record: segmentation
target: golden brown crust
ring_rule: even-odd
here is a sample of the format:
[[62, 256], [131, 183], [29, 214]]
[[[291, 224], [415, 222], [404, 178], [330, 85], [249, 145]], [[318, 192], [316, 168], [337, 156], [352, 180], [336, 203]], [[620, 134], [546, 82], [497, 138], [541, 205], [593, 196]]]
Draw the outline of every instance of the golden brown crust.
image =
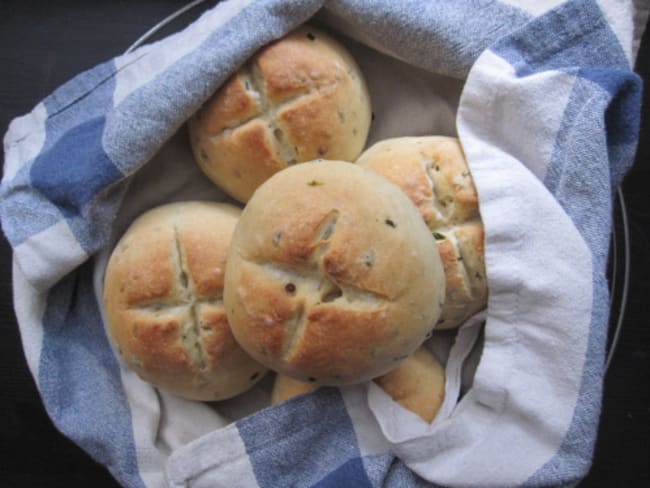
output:
[[[119, 269], [120, 278], [123, 288], [124, 300], [131, 306], [135, 304], [155, 300], [174, 295], [178, 292], [174, 287], [173, 277], [175, 273], [170, 257], [173, 253], [172, 242], [173, 232], [162, 228], [153, 228], [150, 234], [143, 239], [143, 245], [134, 248], [130, 238], [124, 239], [118, 244], [116, 259], [122, 264]], [[151, 263], [160, 262], [161, 266], [138, 266], [139, 262], [146, 262], [151, 258]]]
[[[419, 416], [427, 423], [431, 423], [437, 414], [444, 400], [445, 394], [445, 374], [444, 369], [432, 353], [422, 345], [412, 355], [405, 359], [394, 369], [374, 380], [393, 400]], [[275, 405], [296, 396], [312, 392], [318, 388], [317, 384], [298, 380], [278, 373], [275, 380], [272, 393], [271, 403]]]
[[205, 202], [184, 202], [165, 205], [146, 212], [131, 225], [113, 251], [106, 270], [104, 289], [104, 305], [109, 333], [124, 361], [146, 381], [178, 395], [199, 400], [220, 400], [243, 392], [263, 376], [265, 369], [245, 354], [235, 341], [229, 326], [222, 300], [226, 259], [230, 241], [240, 210], [230, 205]]
[[358, 66], [342, 46], [324, 33], [309, 27], [301, 27], [293, 32], [261, 49], [239, 72], [232, 76], [188, 122], [195, 158], [204, 172], [230, 195], [243, 202], [247, 201], [258, 186], [276, 172], [293, 164], [319, 158], [354, 160], [363, 149], [370, 125], [370, 103], [366, 85]]
[[487, 284], [484, 259], [483, 240], [483, 228], [479, 213], [478, 196], [459, 142], [456, 138], [436, 136], [424, 137], [404, 137], [381, 141], [365, 151], [357, 160], [357, 164], [377, 172], [400, 187], [418, 208], [422, 217], [436, 238], [439, 253], [443, 263], [446, 282], [446, 294], [445, 301], [437, 329], [459, 327], [466, 319], [487, 305]]
[[[297, 372], [304, 372], [300, 379], [317, 382], [321, 378], [332, 378], [322, 382], [344, 384], [357, 382], [357, 377], [370, 378], [376, 374], [376, 363], [392, 365], [404, 349], [402, 344], [391, 344], [400, 330], [395, 324], [391, 323], [388, 314], [388, 306], [381, 304], [376, 308], [364, 310], [342, 309], [335, 302], [313, 307], [308, 313], [303, 333], [297, 332], [285, 359], [291, 369]], [[332, 336], [336, 337], [336, 345], [332, 344], [328, 347], [322, 346], [331, 341]]]
[[473, 295], [477, 303], [486, 304], [488, 292], [487, 285], [487, 280], [485, 267], [484, 230], [482, 222], [474, 220], [458, 226], [455, 231], [455, 234], [460, 252], [466, 271]]
[[206, 133], [215, 135], [228, 128], [232, 128], [241, 125], [246, 121], [261, 113], [262, 108], [259, 100], [250, 96], [245, 86], [248, 82], [241, 73], [236, 73], [224, 84], [222, 89], [214, 95], [197, 114], [198, 121]]
[[297, 380], [285, 375], [277, 374], [275, 379], [271, 396], [271, 404], [274, 405], [285, 401], [296, 396], [313, 392], [319, 388], [315, 384], [303, 381]]
[[432, 422], [444, 400], [445, 392], [445, 373], [443, 368], [432, 353], [424, 347], [420, 347], [415, 353], [407, 358], [397, 367], [385, 375], [375, 379], [375, 382], [399, 404], [418, 415], [427, 423]]
[[236, 229], [228, 260], [224, 300], [235, 337], [249, 354], [272, 369], [296, 378], [326, 385], [348, 384], [366, 380], [385, 372], [420, 345], [437, 318], [444, 291], [441, 262], [430, 257], [437, 255], [434, 240], [414, 207], [398, 188], [380, 177], [351, 163], [324, 161], [295, 166], [275, 175], [258, 189], [244, 210]]
[[[273, 174], [286, 166], [282, 161], [271, 134], [269, 134], [267, 123], [259, 119], [254, 119], [244, 124], [219, 136], [211, 137], [208, 133], [198, 137], [193, 145], [195, 157], [199, 165], [208, 176], [218, 171], [219, 177], [228, 180], [227, 184], [243, 194], [252, 194], [256, 188]], [[224, 190], [228, 191], [228, 186], [222, 185]], [[195, 125], [190, 121], [190, 128]], [[200, 134], [202, 129], [195, 129]]]

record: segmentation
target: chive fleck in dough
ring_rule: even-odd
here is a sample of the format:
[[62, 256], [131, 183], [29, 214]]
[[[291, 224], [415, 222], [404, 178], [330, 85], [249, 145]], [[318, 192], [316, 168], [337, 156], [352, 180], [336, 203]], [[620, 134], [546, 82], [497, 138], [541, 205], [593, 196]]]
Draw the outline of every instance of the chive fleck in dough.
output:
[[412, 203], [397, 186], [372, 172], [353, 164], [337, 161], [323, 161], [297, 165], [276, 174], [258, 189], [244, 210], [236, 228], [228, 257], [224, 301], [235, 338], [250, 355], [270, 369], [315, 385], [341, 385], [365, 381], [385, 373], [418, 348], [437, 321], [444, 296], [444, 275], [434, 239]]
[[142, 379], [176, 395], [196, 400], [213, 401], [232, 397], [247, 390], [263, 377], [267, 370], [244, 352], [234, 340], [222, 302], [227, 250], [241, 210], [231, 205], [195, 201], [167, 204], [148, 211], [135, 220], [114, 249], [106, 269], [104, 293], [104, 306], [110, 334], [116, 348], [127, 365], [134, 369]]
[[336, 41], [321, 31], [307, 26], [302, 26], [281, 39], [266, 46], [259, 51], [212, 96], [188, 123], [191, 141], [196, 161], [208, 177], [232, 197], [246, 203], [258, 186], [273, 174], [291, 165], [319, 158], [354, 161], [362, 151], [369, 131], [371, 115], [369, 95], [362, 73], [351, 55]]
[[[429, 350], [422, 346], [392, 370], [374, 380], [393, 400], [419, 416], [427, 423], [431, 423], [437, 414], [443, 402], [445, 394], [445, 373], [443, 368], [435, 357]], [[277, 375], [273, 387], [271, 403], [275, 405], [296, 396], [314, 391], [318, 388], [310, 383], [299, 381], [283, 375]]]
[[459, 141], [452, 137], [430, 136], [426, 137], [404, 137], [385, 140], [375, 144], [364, 152], [357, 161], [359, 165], [376, 172], [399, 186], [418, 208], [423, 218], [436, 240], [445, 271], [446, 287], [446, 298], [436, 329], [448, 329], [460, 326], [467, 318], [486, 307], [488, 294], [484, 254], [484, 231], [479, 212], [477, 193]]

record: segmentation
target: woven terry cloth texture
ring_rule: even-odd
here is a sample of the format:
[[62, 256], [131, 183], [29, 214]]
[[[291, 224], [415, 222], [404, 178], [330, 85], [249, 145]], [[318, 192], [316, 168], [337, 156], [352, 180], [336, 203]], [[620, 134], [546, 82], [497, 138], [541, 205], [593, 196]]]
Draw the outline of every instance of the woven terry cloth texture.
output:
[[[232, 0], [219, 3], [182, 32], [115, 58], [75, 77], [10, 125], [4, 140], [5, 166], [0, 195], [1, 225], [13, 249], [15, 306], [27, 359], [48, 413], [59, 429], [106, 467], [124, 486], [261, 486], [552, 486], [576, 483], [589, 469], [599, 416], [608, 312], [606, 270], [613, 192], [632, 162], [638, 135], [641, 85], [631, 68], [648, 13], [633, 1], [481, 1]], [[447, 132], [460, 138], [477, 187], [486, 234], [486, 259], [490, 296], [485, 321], [482, 355], [470, 388], [459, 401], [452, 394], [431, 426], [396, 405], [374, 384], [329, 388], [257, 412], [255, 393], [248, 397], [247, 415], [229, 416], [226, 408], [187, 401], [154, 390], [119, 363], [106, 336], [99, 301], [102, 269], [112, 241], [129, 219], [177, 186], [172, 198], [224, 198], [197, 173], [180, 168], [174, 142], [182, 141], [184, 121], [257, 49], [313, 18], [371, 51], [418, 72], [425, 81], [435, 77], [459, 88]], [[424, 132], [440, 127], [404, 112], [374, 135], [403, 135], [393, 127]], [[448, 365], [462, 361], [476, 336], [476, 322], [464, 325], [451, 349]], [[187, 180], [170, 178], [143, 185], [143, 174], [166, 170]], [[412, 96], [395, 90], [372, 101], [381, 107]], [[448, 368], [448, 394], [459, 381], [458, 368]]]

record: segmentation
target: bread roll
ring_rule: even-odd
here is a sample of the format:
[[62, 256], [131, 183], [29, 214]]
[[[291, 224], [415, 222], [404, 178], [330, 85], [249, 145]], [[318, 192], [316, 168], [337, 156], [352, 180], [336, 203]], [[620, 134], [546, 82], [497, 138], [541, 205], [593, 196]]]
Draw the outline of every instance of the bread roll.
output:
[[[386, 374], [374, 380], [393, 400], [422, 418], [427, 424], [432, 422], [444, 400], [445, 392], [445, 371], [433, 354], [422, 345], [415, 353], [404, 360], [395, 368]], [[318, 389], [313, 384], [296, 380], [284, 375], [277, 375], [274, 384], [271, 403], [275, 405], [298, 395], [308, 393]]]
[[428, 423], [432, 422], [444, 400], [445, 390], [445, 374], [444, 369], [432, 353], [425, 347], [420, 347], [415, 353], [407, 358], [397, 367], [386, 374], [374, 380], [393, 400], [409, 410], [415, 413]]
[[386, 140], [377, 143], [365, 151], [357, 161], [359, 165], [377, 172], [399, 186], [417, 207], [436, 240], [444, 268], [446, 281], [446, 297], [437, 328], [444, 329], [457, 327], [473, 314], [486, 307], [488, 292], [484, 256], [484, 232], [479, 212], [478, 196], [461, 147], [457, 138], [431, 136], [427, 137], [405, 137]]
[[352, 164], [338, 161], [323, 161], [298, 165], [278, 173], [260, 187], [245, 208], [235, 231], [228, 259], [224, 300], [235, 338], [249, 354], [269, 368], [297, 379], [320, 385], [341, 385], [364, 381], [383, 374], [415, 350], [424, 340], [438, 318], [444, 295], [444, 278], [434, 239], [413, 205], [398, 187], [372, 172]]
[[288, 376], [277, 373], [273, 386], [271, 400], [271, 404], [274, 405], [280, 403], [297, 396], [315, 391], [319, 387], [312, 383], [296, 380]]
[[108, 328], [117, 350], [127, 365], [134, 369], [142, 379], [179, 396], [197, 400], [221, 400], [242, 393], [264, 376], [266, 369], [248, 356], [236, 343], [230, 329], [222, 301], [226, 254], [240, 211], [232, 205], [205, 202], [185, 202], [164, 205], [146, 212], [135, 220], [114, 249], [106, 269], [104, 293], [104, 305]]
[[371, 113], [368, 91], [361, 72], [350, 54], [336, 41], [322, 32], [304, 25], [283, 38], [264, 47], [219, 89], [215, 94], [189, 121], [191, 142], [197, 162], [209, 178], [235, 199], [245, 203], [258, 186], [276, 172], [294, 164], [318, 158], [337, 159], [352, 161], [358, 156], [364, 147], [370, 125]]

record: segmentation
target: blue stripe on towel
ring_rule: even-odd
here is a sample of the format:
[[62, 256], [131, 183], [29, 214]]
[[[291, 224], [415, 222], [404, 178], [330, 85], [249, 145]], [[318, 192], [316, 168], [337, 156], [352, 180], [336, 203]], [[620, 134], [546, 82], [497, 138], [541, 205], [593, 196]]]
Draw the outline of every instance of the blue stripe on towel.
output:
[[102, 190], [120, 178], [122, 174], [107, 156], [102, 147], [102, 136], [105, 123], [105, 117], [96, 117], [71, 128], [45, 152], [40, 154], [32, 164], [30, 173], [32, 185], [60, 210], [65, 217], [79, 216], [82, 212], [83, 207], [96, 197]]
[[373, 488], [365, 472], [362, 459], [358, 458], [353, 458], [329, 473], [322, 479], [314, 485], [314, 488]]
[[499, 41], [494, 48], [496, 53], [511, 63], [520, 77], [544, 71], [561, 70], [576, 73], [577, 78], [565, 109], [562, 124], [558, 132], [545, 183], [568, 213], [591, 249], [593, 262], [593, 301], [587, 351], [578, 399], [571, 424], [559, 451], [526, 482], [526, 486], [546, 485], [580, 479], [589, 469], [597, 429], [602, 390], [603, 366], [609, 312], [607, 285], [605, 276], [609, 236], [603, 229], [611, 229], [611, 189], [633, 162], [634, 142], [638, 136], [640, 87], [637, 77], [628, 71], [628, 63], [619, 42], [594, 0], [575, 0], [564, 4], [531, 22], [524, 31]]
[[[263, 488], [272, 488], [284, 486], [343, 486], [334, 482], [340, 482], [343, 476], [351, 476], [360, 487], [372, 486], [359, 459], [361, 454], [358, 448], [353, 427], [339, 391], [334, 388], [322, 388], [313, 394], [300, 397], [258, 414], [239, 421], [237, 425], [248, 454], [259, 486]], [[319, 421], [313, 422], [316, 417]]]
[[112, 160], [126, 173], [133, 172], [154, 154], [219, 86], [247, 59], [262, 46], [281, 36], [290, 29], [305, 21], [319, 9], [321, 0], [307, 0], [299, 2], [284, 2], [280, 0], [265, 0], [250, 4], [204, 40], [200, 46], [175, 62], [151, 81], [133, 91], [119, 105], [119, 110], [114, 111], [108, 121], [104, 139], [106, 150]]
[[[67, 217], [77, 220], [83, 205], [87, 207], [98, 185], [82, 179], [92, 174], [95, 163], [99, 163], [98, 169], [103, 172], [101, 179], [111, 182], [116, 176], [101, 149], [102, 122], [103, 118], [112, 105], [114, 88], [115, 64], [111, 60], [80, 74], [57, 89], [43, 101], [47, 116], [44, 127], [46, 136], [38, 156], [33, 161], [26, 161], [13, 180], [2, 186], [2, 209], [3, 229], [14, 247]], [[88, 250], [89, 238], [86, 232], [75, 232], [82, 246]], [[54, 188], [53, 181], [60, 183], [61, 188]], [[78, 136], [82, 136], [84, 143], [74, 140]], [[74, 223], [69, 221], [74, 231]]]
[[20, 245], [32, 236], [56, 224], [62, 220], [62, 216], [59, 210], [48, 201], [41, 193], [36, 191], [31, 185], [29, 167], [24, 167], [18, 171], [9, 185], [3, 189], [2, 200], [0, 209], [3, 229], [9, 241], [13, 247]]
[[624, 52], [616, 36], [605, 19], [601, 10], [595, 0], [574, 0], [566, 2], [533, 20], [522, 29], [496, 42], [490, 49], [510, 63], [515, 69], [517, 76], [521, 77], [544, 71], [570, 69], [576, 66], [597, 66], [605, 68], [624, 69], [629, 68]]
[[138, 474], [130, 409], [122, 386], [119, 366], [113, 354], [104, 331], [98, 306], [93, 291], [93, 264], [88, 262], [57, 284], [49, 294], [43, 321], [43, 338], [39, 369], [39, 383], [41, 395], [48, 412], [57, 427], [99, 462], [107, 466], [116, 478], [130, 487], [144, 486]]
[[328, 7], [348, 22], [363, 22], [363, 28], [378, 44], [389, 46], [390, 51], [410, 63], [435, 72], [460, 78], [465, 77], [478, 57], [494, 41], [531, 20], [532, 16], [523, 10], [497, 1], [483, 0], [445, 0], [433, 2], [423, 2], [419, 0], [410, 0], [398, 2], [387, 0], [368, 2], [364, 0], [352, 0], [344, 2], [333, 2]]
[[608, 95], [604, 118], [604, 127], [607, 138], [608, 154], [612, 188], [617, 187], [621, 182], [624, 175], [632, 165], [636, 151], [640, 125], [640, 114], [642, 95], [642, 82], [638, 75], [629, 71], [620, 70], [589, 68], [584, 68], [579, 71], [578, 75], [599, 85]]

